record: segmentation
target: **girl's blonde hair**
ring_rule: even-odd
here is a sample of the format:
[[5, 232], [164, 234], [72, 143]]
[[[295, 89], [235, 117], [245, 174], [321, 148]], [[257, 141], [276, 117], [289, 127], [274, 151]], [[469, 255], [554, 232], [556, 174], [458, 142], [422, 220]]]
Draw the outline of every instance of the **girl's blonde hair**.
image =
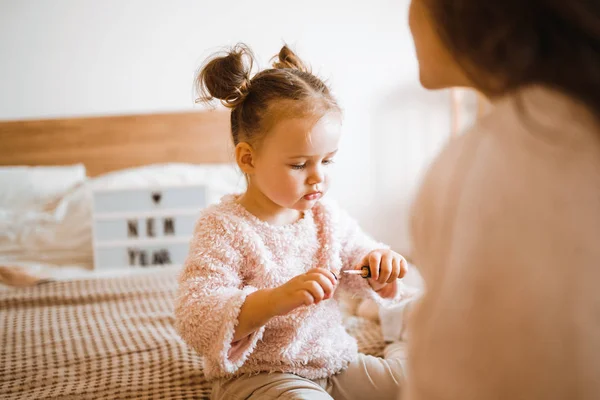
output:
[[196, 89], [199, 96], [196, 102], [211, 102], [215, 99], [220, 100], [222, 104], [231, 109], [231, 129], [234, 145], [244, 141], [256, 146], [273, 124], [281, 118], [290, 117], [321, 116], [332, 111], [341, 112], [337, 102], [324, 82], [313, 74], [308, 66], [302, 62], [298, 56], [285, 45], [273, 59], [272, 68], [262, 70], [252, 76], [255, 58], [251, 50], [245, 44], [238, 44], [222, 55], [216, 55], [209, 58], [199, 72], [196, 79]]

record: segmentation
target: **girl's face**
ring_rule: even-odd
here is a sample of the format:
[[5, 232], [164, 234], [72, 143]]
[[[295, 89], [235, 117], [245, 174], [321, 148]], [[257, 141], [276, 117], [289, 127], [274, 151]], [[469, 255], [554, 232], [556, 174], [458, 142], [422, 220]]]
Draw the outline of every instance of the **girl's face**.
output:
[[423, 86], [428, 89], [439, 89], [459, 86], [472, 87], [470, 80], [466, 77], [462, 69], [443, 43], [438, 34], [433, 20], [427, 8], [427, 1], [432, 3], [438, 0], [411, 0], [409, 11], [409, 24], [415, 46], [416, 53], [419, 64], [420, 81]]
[[261, 193], [278, 207], [303, 211], [312, 208], [325, 194], [329, 188], [331, 164], [337, 151], [341, 133], [341, 120], [339, 115], [332, 113], [324, 116], [317, 121], [313, 118], [299, 118], [283, 119], [274, 125], [272, 129], [267, 133], [254, 157], [254, 167], [250, 179], [250, 184], [255, 186]]

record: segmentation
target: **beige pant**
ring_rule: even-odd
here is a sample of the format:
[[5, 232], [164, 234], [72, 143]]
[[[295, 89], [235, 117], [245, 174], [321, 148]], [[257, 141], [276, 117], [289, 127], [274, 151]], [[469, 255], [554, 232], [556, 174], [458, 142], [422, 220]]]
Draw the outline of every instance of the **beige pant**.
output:
[[281, 373], [263, 373], [252, 376], [245, 376], [215, 382], [213, 386], [212, 400], [273, 399], [328, 399], [343, 400], [398, 399], [400, 394], [400, 384], [404, 378], [405, 358], [403, 344], [395, 343], [386, 348], [385, 359], [360, 354], [355, 362], [351, 363], [345, 370], [328, 378], [313, 380], [306, 379], [293, 374]]

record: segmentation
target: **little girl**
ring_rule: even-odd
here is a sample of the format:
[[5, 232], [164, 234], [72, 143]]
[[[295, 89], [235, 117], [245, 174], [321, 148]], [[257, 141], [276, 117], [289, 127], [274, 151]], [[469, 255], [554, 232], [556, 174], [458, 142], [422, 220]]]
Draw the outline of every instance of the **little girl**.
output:
[[[401, 358], [387, 354], [385, 359], [358, 354], [356, 341], [345, 331], [335, 292], [339, 289], [378, 301], [403, 298], [396, 281], [406, 273], [404, 258], [366, 236], [353, 220], [334, 204], [323, 200], [330, 183], [329, 169], [337, 152], [341, 131], [341, 111], [327, 86], [308, 69], [293, 52], [284, 46], [271, 67], [251, 77], [253, 57], [248, 47], [237, 45], [227, 55], [210, 59], [199, 73], [197, 84], [202, 100], [220, 99], [231, 110], [231, 127], [237, 163], [247, 179], [247, 190], [244, 194], [226, 196], [220, 203], [205, 210], [198, 220], [189, 255], [180, 278], [180, 291], [176, 305], [176, 326], [183, 339], [203, 357], [206, 376], [214, 381], [212, 398], [217, 399], [279, 398], [300, 399], [334, 399], [397, 398], [403, 373]], [[370, 266], [372, 276], [368, 279], [343, 272], [364, 266]]]

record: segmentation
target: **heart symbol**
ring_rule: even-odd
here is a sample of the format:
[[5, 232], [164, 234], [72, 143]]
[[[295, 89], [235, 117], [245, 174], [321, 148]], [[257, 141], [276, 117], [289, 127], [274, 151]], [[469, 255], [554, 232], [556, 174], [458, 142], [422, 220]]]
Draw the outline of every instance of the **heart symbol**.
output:
[[156, 192], [152, 194], [152, 198], [155, 204], [158, 204], [160, 202], [161, 198], [161, 194], [162, 193]]

